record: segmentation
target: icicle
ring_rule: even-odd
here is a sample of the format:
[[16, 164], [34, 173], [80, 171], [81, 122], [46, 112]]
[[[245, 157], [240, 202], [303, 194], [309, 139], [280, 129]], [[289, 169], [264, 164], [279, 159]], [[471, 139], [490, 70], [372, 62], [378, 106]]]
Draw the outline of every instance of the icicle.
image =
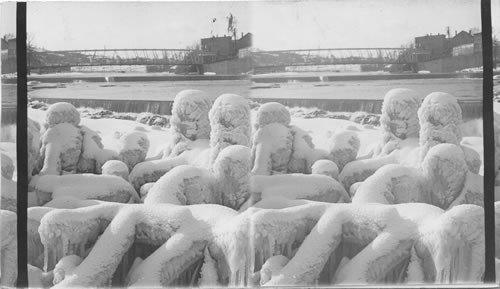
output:
[[44, 272], [47, 272], [48, 270], [48, 265], [49, 253], [49, 249], [46, 247], [44, 247], [44, 263], [43, 268]]

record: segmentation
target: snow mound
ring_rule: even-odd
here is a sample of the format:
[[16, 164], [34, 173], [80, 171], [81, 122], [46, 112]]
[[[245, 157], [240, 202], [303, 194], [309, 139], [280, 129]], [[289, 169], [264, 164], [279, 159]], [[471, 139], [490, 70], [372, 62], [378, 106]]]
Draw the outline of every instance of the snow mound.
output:
[[357, 156], [360, 146], [360, 140], [356, 132], [351, 131], [347, 130], [342, 131], [338, 132], [331, 137], [329, 141], [329, 159], [336, 163], [341, 172], [346, 164], [355, 160]]
[[339, 171], [338, 167], [333, 161], [329, 160], [317, 160], [312, 166], [312, 174], [326, 175], [334, 179], [338, 180], [338, 177]]
[[212, 104], [210, 99], [207, 94], [199, 90], [188, 89], [190, 90], [184, 90], [178, 93], [175, 97], [172, 109], [172, 116], [170, 120], [171, 128], [174, 133], [177, 133], [190, 140], [203, 139], [208, 139], [210, 135], [210, 123], [208, 117], [208, 113]]
[[384, 131], [384, 143], [394, 138], [405, 139], [408, 137], [418, 137], [420, 127], [417, 112], [422, 101], [421, 97], [413, 90], [405, 88], [395, 88], [386, 93], [382, 107], [382, 114], [380, 120], [381, 125]]
[[60, 197], [74, 197], [80, 199], [92, 199], [124, 203], [128, 202], [132, 199], [137, 201], [138, 197], [132, 185], [120, 177], [107, 175], [80, 174], [74, 175], [63, 175], [61, 176], [47, 175], [40, 177], [36, 182], [34, 186], [39, 200], [39, 204], [42, 205], [53, 199]]
[[112, 175], [121, 177], [126, 180], [128, 180], [129, 172], [129, 170], [127, 166], [124, 162], [117, 160], [110, 160], [106, 162], [105, 162], [103, 166], [102, 167], [102, 174], [105, 175]]
[[80, 122], [80, 114], [77, 110], [72, 104], [64, 102], [59, 102], [54, 104], [50, 105], [46, 112], [45, 125], [50, 128], [62, 123], [66, 123], [71, 124], [75, 126], [78, 126]]
[[118, 150], [119, 159], [125, 163], [128, 167], [130, 171], [133, 169], [136, 164], [143, 162], [146, 158], [150, 145], [149, 139], [146, 134], [142, 132], [135, 131], [124, 134], [120, 138], [120, 146]]
[[232, 145], [242, 145], [250, 147], [251, 143], [251, 133], [250, 110], [249, 103], [244, 97], [234, 94], [223, 94], [216, 99], [209, 113], [209, 118], [211, 127], [210, 140], [210, 146], [212, 149], [212, 153], [211, 160], [214, 161], [221, 150], [226, 147]]
[[47, 174], [58, 175], [64, 172], [68, 172], [75, 173], [77, 169], [77, 164], [80, 158], [82, 147], [82, 136], [79, 129], [73, 125], [68, 123], [61, 123], [48, 128], [42, 136], [42, 143], [41, 154], [44, 161], [40, 174], [43, 175]]
[[467, 165], [464, 158], [464, 154], [459, 146], [452, 144], [438, 144], [430, 149], [422, 164], [423, 172], [429, 183], [431, 195], [431, 203], [441, 208], [446, 209], [449, 207], [453, 200], [457, 198], [464, 186], [468, 169]]
[[291, 118], [289, 110], [283, 105], [281, 103], [273, 102], [262, 104], [257, 111], [255, 118], [254, 129], [257, 130], [269, 124], [275, 123], [279, 123], [285, 126], [290, 126]]

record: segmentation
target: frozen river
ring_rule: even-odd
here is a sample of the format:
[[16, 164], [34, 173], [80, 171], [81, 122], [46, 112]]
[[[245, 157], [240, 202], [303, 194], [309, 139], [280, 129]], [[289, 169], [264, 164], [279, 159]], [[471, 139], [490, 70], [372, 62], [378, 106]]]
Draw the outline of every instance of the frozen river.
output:
[[250, 81], [240, 80], [196, 81], [135, 82], [97, 83], [88, 82], [69, 83], [63, 88], [46, 88], [29, 91], [29, 96], [33, 98], [45, 98], [119, 100], [139, 100], [162, 101], [172, 101], [177, 93], [181, 90], [190, 88], [203, 90], [214, 98], [223, 93], [234, 93], [255, 98], [283, 98], [306, 99], [382, 99], [386, 92], [392, 88], [403, 87], [415, 89], [423, 95], [436, 91], [448, 92], [460, 98], [482, 98], [482, 79], [451, 79], [430, 79], [396, 80], [337, 81], [331, 82], [298, 82], [280, 83], [278, 88], [271, 88], [249, 89]]

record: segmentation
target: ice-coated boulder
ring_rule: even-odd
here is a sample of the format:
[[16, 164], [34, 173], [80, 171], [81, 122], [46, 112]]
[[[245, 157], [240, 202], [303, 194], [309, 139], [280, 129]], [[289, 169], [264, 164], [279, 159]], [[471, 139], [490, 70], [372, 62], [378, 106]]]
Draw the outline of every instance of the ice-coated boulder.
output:
[[59, 175], [63, 172], [68, 172], [75, 173], [77, 169], [77, 164], [80, 158], [82, 147], [82, 136], [79, 129], [72, 124], [68, 123], [61, 123], [48, 128], [42, 136], [42, 143], [41, 154], [44, 161], [43, 166], [40, 172], [41, 175]]
[[48, 175], [42, 176], [35, 180], [34, 186], [38, 199], [38, 204], [42, 205], [53, 199], [60, 197], [74, 197], [81, 200], [90, 199], [126, 203], [130, 201], [131, 199], [135, 201], [139, 199], [137, 193], [132, 185], [122, 178], [117, 176], [107, 175], [83, 174], [75, 174], [71, 175], [60, 175], [62, 176]]
[[329, 141], [329, 159], [336, 163], [336, 164], [341, 172], [346, 164], [355, 160], [357, 156], [360, 146], [360, 140], [356, 132], [345, 130], [337, 133], [332, 136]]
[[6, 154], [2, 153], [0, 153], [1, 157], [1, 176], [7, 179], [11, 180], [13, 176], [15, 167], [13, 162], [11, 158]]
[[223, 205], [230, 207], [237, 210], [250, 196], [250, 187], [251, 153], [248, 147], [240, 145], [232, 145], [222, 150], [216, 160], [213, 166], [213, 170], [220, 192]]
[[417, 112], [422, 100], [415, 90], [404, 88], [395, 88], [386, 93], [382, 107], [382, 114], [380, 118], [380, 122], [384, 132], [383, 139], [385, 143], [395, 138], [400, 139], [405, 139], [409, 137], [418, 137], [420, 127]]
[[418, 169], [396, 164], [389, 164], [381, 168], [359, 185], [352, 199], [352, 204], [369, 203], [393, 204], [406, 203], [431, 203], [426, 186], [426, 182], [423, 175]]
[[82, 135], [82, 150], [78, 164], [78, 173], [101, 173], [101, 168], [104, 163], [109, 160], [118, 158], [117, 152], [104, 148], [102, 143], [101, 138], [98, 133], [85, 126], [81, 126], [80, 131]]
[[40, 130], [41, 129], [39, 123], [32, 120], [32, 119], [28, 118], [28, 125], [27, 129], [28, 137], [28, 181], [30, 181], [33, 174], [38, 173], [40, 162], [41, 135]]
[[188, 165], [181, 165], [175, 167], [163, 176], [152, 186], [144, 200], [144, 204], [151, 204], [166, 203], [180, 205], [189, 205], [198, 204], [219, 203], [220, 198], [216, 194], [214, 188], [216, 185], [216, 181], [213, 175], [208, 170]]
[[457, 198], [462, 190], [463, 190], [467, 174], [469, 170], [465, 161], [463, 152], [459, 146], [451, 144], [439, 144], [430, 149], [422, 164], [424, 175], [428, 181], [428, 183], [430, 190], [431, 203], [434, 205], [444, 209], [447, 209], [452, 202]]
[[260, 271], [260, 285], [264, 285], [275, 276], [279, 275], [279, 272], [280, 274], [282, 268], [289, 262], [289, 258], [286, 257], [282, 255], [276, 255], [266, 260], [266, 261], [262, 266], [261, 270]]
[[234, 94], [221, 94], [215, 101], [209, 113], [209, 118], [211, 127], [210, 140], [210, 146], [212, 149], [212, 153], [211, 160], [214, 161], [221, 150], [230, 145], [242, 145], [250, 147], [251, 143], [251, 134], [250, 111], [249, 103], [244, 97]]
[[212, 104], [212, 102], [206, 93], [199, 90], [190, 89], [186, 90], [183, 90], [176, 95], [174, 101], [172, 109], [172, 116], [170, 120], [171, 128], [174, 133], [177, 133], [190, 140], [209, 138], [210, 134], [210, 123], [208, 117], [208, 113]]
[[142, 132], [137, 131], [133, 131], [125, 134], [120, 137], [120, 146], [118, 150], [118, 159], [124, 162], [128, 167], [131, 172], [135, 165], [144, 161], [147, 155], [150, 145], [149, 140], [146, 134]]
[[129, 172], [128, 166], [123, 162], [118, 160], [110, 160], [106, 162], [105, 162], [102, 167], [102, 174], [105, 175], [112, 175], [121, 177], [126, 180], [128, 180]]
[[49, 128], [57, 125], [62, 123], [66, 123], [71, 124], [75, 126], [78, 126], [80, 122], [80, 114], [77, 110], [72, 104], [64, 102], [59, 102], [51, 105], [46, 111], [45, 126]]
[[271, 123], [260, 128], [256, 131], [253, 137], [252, 154], [253, 166], [252, 173], [260, 175], [270, 175], [274, 174], [287, 173], [289, 163], [292, 152], [293, 142], [293, 136], [289, 128], [280, 123]]
[[254, 125], [254, 129], [257, 130], [269, 124], [275, 123], [279, 123], [285, 126], [290, 126], [291, 118], [289, 110], [283, 105], [279, 103], [275, 102], [270, 102], [264, 104], [260, 106], [256, 114]]
[[329, 176], [333, 178], [334, 179], [338, 180], [338, 177], [339, 171], [338, 167], [333, 161], [329, 160], [317, 160], [312, 166], [312, 174], [317, 174]]
[[460, 127], [462, 120], [462, 112], [456, 98], [450, 94], [442, 92], [433, 92], [426, 96], [418, 111], [418, 114], [420, 126], [420, 132], [419, 134], [421, 150], [421, 160], [425, 157], [428, 151], [435, 145], [441, 143], [447, 143], [459, 145], [462, 139], [462, 133]]

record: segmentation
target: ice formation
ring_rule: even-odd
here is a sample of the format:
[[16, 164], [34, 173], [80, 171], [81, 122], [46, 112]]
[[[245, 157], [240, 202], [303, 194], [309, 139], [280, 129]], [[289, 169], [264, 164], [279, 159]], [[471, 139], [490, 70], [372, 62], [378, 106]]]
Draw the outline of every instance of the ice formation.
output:
[[167, 203], [181, 205], [204, 204], [222, 204], [235, 209], [239, 208], [248, 198], [250, 193], [249, 182], [250, 156], [250, 151], [248, 147], [238, 145], [234, 145], [224, 148], [215, 161], [212, 172], [212, 170], [186, 165], [177, 166], [164, 175], [152, 186], [144, 200], [145, 204]]
[[[70, 104], [55, 105], [47, 118], [42, 147], [44, 166], [42, 176], [34, 176], [31, 183], [42, 206], [28, 209], [28, 230], [30, 278], [45, 287], [50, 277], [56, 288], [118, 286], [141, 287], [179, 286], [273, 286], [284, 285], [305, 286], [339, 284], [435, 283], [480, 282], [484, 271], [484, 233], [482, 202], [482, 177], [477, 175], [481, 162], [478, 154], [461, 142], [459, 127], [461, 120], [460, 106], [446, 94], [434, 93], [426, 98], [417, 113], [419, 98], [410, 90], [391, 90], [385, 97], [382, 120], [385, 144], [377, 151], [358, 158], [360, 139], [353, 128], [337, 131], [325, 150], [317, 149], [307, 131], [293, 125], [287, 108], [277, 102], [262, 105], [251, 122], [248, 100], [235, 94], [222, 94], [213, 104], [203, 92], [190, 90], [180, 92], [174, 101], [171, 134], [159, 155], [146, 160], [150, 132], [136, 130], [120, 135], [121, 146], [116, 153], [103, 147], [99, 134], [82, 125]], [[2, 285], [16, 279], [4, 264], [4, 244], [14, 244], [2, 241]], [[11, 213], [1, 210], [1, 226]], [[86, 174], [59, 175], [68, 173], [93, 172], [103, 175]]]
[[77, 164], [80, 158], [82, 147], [82, 136], [78, 128], [71, 124], [67, 123], [60, 123], [49, 127], [44, 133], [42, 137], [42, 144], [41, 153], [43, 161], [43, 166], [40, 172], [41, 175], [59, 175], [65, 172], [76, 173], [77, 169]]
[[76, 175], [64, 175], [60, 176], [48, 175], [42, 176], [37, 179], [34, 186], [38, 199], [39, 205], [43, 205], [52, 199], [71, 196], [80, 199], [91, 199], [104, 200], [124, 203], [133, 200], [138, 200], [139, 198], [133, 186], [121, 177], [108, 175], [80, 174]]
[[360, 147], [360, 142], [359, 138], [355, 132], [346, 130], [337, 133], [331, 137], [329, 147], [329, 159], [333, 161], [338, 167], [341, 172], [344, 166], [350, 162], [354, 161], [357, 157], [358, 152]]
[[[252, 242], [255, 253], [254, 271], [261, 270], [263, 264], [272, 256], [283, 255], [290, 259], [277, 275], [273, 276], [266, 286], [305, 286], [331, 284], [362, 285], [371, 284], [411, 282], [418, 278], [424, 278], [420, 282], [447, 283], [480, 281], [484, 270], [484, 255], [483, 212], [481, 207], [470, 205], [460, 205], [447, 212], [430, 205], [418, 204], [383, 205], [375, 204], [361, 206], [348, 204], [331, 204], [302, 201], [288, 201], [288, 206], [274, 209], [272, 204], [261, 204], [266, 209], [258, 209], [252, 213], [253, 233]], [[408, 264], [411, 260], [415, 260], [412, 271], [402, 264]]]
[[11, 180], [13, 176], [14, 172], [14, 164], [11, 158], [7, 155], [3, 153], [0, 153], [1, 157], [0, 164], [1, 162], [1, 176], [7, 179]]
[[460, 147], [452, 144], [439, 144], [430, 149], [420, 169], [397, 164], [385, 165], [361, 183], [353, 198], [353, 203], [377, 203], [388, 204], [411, 203], [427, 203], [444, 209], [448, 209], [459, 204], [474, 204], [482, 207], [483, 201], [483, 186], [482, 177], [469, 171], [466, 164], [463, 152]]
[[252, 158], [253, 166], [252, 173], [262, 175], [268, 175], [286, 173], [311, 173], [311, 166], [316, 160], [328, 157], [324, 150], [315, 149], [311, 136], [305, 131], [296, 126], [290, 126], [290, 113], [286, 107], [281, 104], [272, 102], [262, 105], [257, 112], [254, 126], [255, 130], [252, 141]]
[[210, 135], [210, 123], [208, 117], [208, 113], [212, 104], [210, 99], [204, 92], [197, 90], [193, 90], [184, 90], [178, 93], [175, 97], [172, 109], [172, 116], [170, 120], [171, 127], [173, 131], [190, 140], [203, 139], [208, 139]]
[[16, 213], [4, 210], [0, 210], [0, 266], [0, 287], [13, 287], [16, 285], [17, 275], [17, 222]]
[[421, 160], [425, 157], [430, 148], [439, 143], [447, 143], [459, 145], [462, 138], [460, 126], [462, 119], [462, 111], [455, 97], [451, 94], [440, 92], [433, 92], [425, 97], [418, 111], [418, 115], [420, 124], [420, 144], [422, 148], [421, 153]]
[[4, 176], [1, 176], [1, 180], [0, 187], [1, 185], [1, 190], [0, 209], [15, 212], [17, 211], [17, 182], [13, 181], [13, 180], [5, 178]]
[[283, 105], [279, 103], [275, 102], [270, 102], [264, 104], [260, 106], [257, 112], [254, 123], [254, 129], [257, 130], [269, 124], [275, 123], [279, 123], [285, 126], [290, 126], [291, 118], [289, 110]]
[[211, 107], [212, 102], [208, 96], [202, 91], [189, 89], [179, 92], [175, 97], [172, 109], [172, 116], [170, 120], [172, 136], [168, 143], [154, 159], [158, 159], [177, 156], [185, 150], [191, 141], [195, 141], [201, 139], [209, 139], [211, 129], [208, 117], [208, 113]]
[[422, 100], [416, 91], [404, 88], [395, 88], [386, 93], [382, 107], [382, 114], [380, 118], [380, 123], [384, 131], [383, 141], [385, 143], [395, 139], [405, 139], [409, 137], [418, 137], [420, 127], [417, 112], [421, 104]]
[[101, 168], [106, 161], [110, 160], [118, 158], [118, 153], [112, 150], [105, 149], [102, 143], [101, 138], [96, 132], [92, 130], [85, 126], [81, 126], [80, 131], [82, 135], [82, 149], [81, 153], [80, 158], [77, 165], [78, 173], [101, 173]]
[[150, 145], [149, 140], [146, 134], [142, 132], [137, 131], [133, 131], [125, 134], [120, 137], [120, 146], [118, 150], [118, 159], [124, 162], [128, 167], [130, 171], [134, 168], [136, 164], [143, 162], [146, 158]]
[[250, 147], [251, 143], [251, 133], [250, 112], [250, 108], [247, 100], [241, 96], [234, 94], [223, 94], [216, 99], [209, 113], [209, 117], [211, 129], [210, 136], [210, 146], [212, 150], [210, 160], [214, 162], [220, 151], [226, 147], [232, 145], [241, 145]]
[[40, 153], [41, 142], [40, 135], [41, 137], [40, 130], [40, 125], [36, 122], [29, 118], [28, 119], [28, 125], [27, 129], [28, 137], [28, 181], [30, 181], [32, 176], [37, 173], [39, 169]]

